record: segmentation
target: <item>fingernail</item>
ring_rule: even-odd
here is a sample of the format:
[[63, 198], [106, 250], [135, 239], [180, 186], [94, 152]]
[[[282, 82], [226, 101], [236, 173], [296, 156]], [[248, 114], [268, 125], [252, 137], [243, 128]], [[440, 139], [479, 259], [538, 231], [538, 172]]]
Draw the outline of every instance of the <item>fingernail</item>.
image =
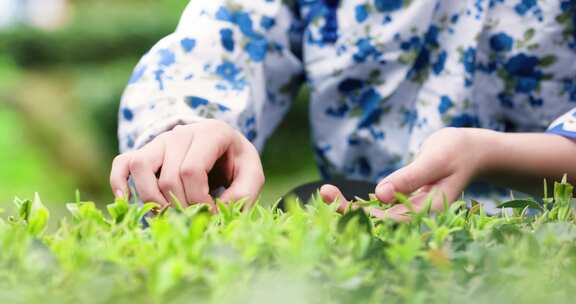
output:
[[116, 190], [115, 195], [116, 198], [124, 198], [124, 194], [122, 190]]
[[376, 194], [379, 199], [384, 202], [391, 202], [394, 198], [394, 186], [389, 182], [384, 182], [386, 183], [379, 184], [376, 189]]

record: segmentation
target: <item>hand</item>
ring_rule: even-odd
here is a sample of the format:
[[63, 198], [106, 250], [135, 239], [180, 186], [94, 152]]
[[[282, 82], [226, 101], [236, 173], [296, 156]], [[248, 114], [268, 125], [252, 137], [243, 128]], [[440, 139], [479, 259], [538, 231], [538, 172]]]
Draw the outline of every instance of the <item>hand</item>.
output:
[[226, 189], [219, 198], [224, 201], [232, 201], [246, 198], [251, 202], [256, 199], [264, 182], [263, 170], [257, 150], [243, 135], [225, 123], [215, 120], [206, 120], [194, 124], [179, 126], [160, 135], [141, 149], [117, 156], [113, 163], [110, 178], [111, 188], [117, 197], [129, 196], [128, 177], [132, 176], [137, 192], [144, 202], [156, 202], [166, 207], [172, 200], [172, 195], [186, 206], [196, 203], [206, 203], [214, 207], [214, 200], [210, 194], [211, 190], [225, 187]]
[[[423, 210], [426, 206], [427, 198], [432, 194], [432, 210], [441, 210], [445, 199], [450, 203], [455, 201], [472, 179], [480, 174], [486, 160], [486, 150], [492, 148], [486, 144], [488, 138], [492, 137], [496, 132], [478, 129], [446, 128], [435, 133], [426, 140], [414, 161], [405, 167], [398, 170], [382, 180], [375, 189], [375, 195], [381, 202], [391, 204], [395, 202], [395, 192], [411, 195], [410, 199], [416, 212]], [[409, 209], [403, 205], [396, 205], [385, 211], [374, 208], [369, 211], [373, 216], [401, 221], [409, 220]], [[325, 185], [320, 190], [321, 196], [325, 202], [331, 203], [336, 202], [340, 204], [338, 210], [342, 212], [347, 209], [349, 202], [345, 201], [339, 189], [331, 185]]]

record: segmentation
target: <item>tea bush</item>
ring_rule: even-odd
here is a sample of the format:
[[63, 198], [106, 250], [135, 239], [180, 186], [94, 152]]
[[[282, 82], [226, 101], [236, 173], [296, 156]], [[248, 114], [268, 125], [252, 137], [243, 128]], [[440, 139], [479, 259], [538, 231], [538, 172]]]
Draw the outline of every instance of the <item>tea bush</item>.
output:
[[[431, 215], [427, 213], [414, 214], [410, 223], [396, 223], [369, 218], [360, 208], [341, 215], [335, 212], [335, 207], [316, 200], [303, 207], [293, 201], [288, 202], [287, 211], [259, 205], [244, 211], [241, 203], [230, 206], [219, 204], [220, 212], [214, 216], [203, 206], [170, 209], [155, 217], [145, 217], [156, 205], [133, 206], [121, 199], [108, 206], [106, 215], [91, 202], [78, 202], [67, 205], [72, 218], [62, 220], [55, 231], [45, 231], [49, 213], [37, 196], [34, 200], [16, 200], [18, 214], [0, 221], [0, 303], [368, 303], [539, 303], [545, 301], [552, 303], [570, 302], [576, 286], [576, 217], [572, 185], [556, 182], [554, 193], [540, 201], [514, 200], [501, 205], [513, 209], [498, 216], [488, 216], [478, 203], [455, 202], [444, 211]], [[360, 201], [360, 207], [377, 203]], [[410, 205], [404, 197], [398, 197], [404, 203]]]

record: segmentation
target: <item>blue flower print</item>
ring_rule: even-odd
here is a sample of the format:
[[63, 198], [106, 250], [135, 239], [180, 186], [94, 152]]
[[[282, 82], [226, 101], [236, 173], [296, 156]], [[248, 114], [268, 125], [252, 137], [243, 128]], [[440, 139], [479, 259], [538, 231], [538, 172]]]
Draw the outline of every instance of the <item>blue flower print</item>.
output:
[[131, 109], [127, 108], [123, 108], [122, 110], [121, 108], [122, 118], [126, 121], [132, 121], [134, 117], [133, 111]]
[[425, 39], [424, 39], [426, 44], [431, 47], [436, 47], [440, 44], [438, 43], [439, 33], [439, 29], [437, 26], [433, 25], [429, 27], [429, 28], [425, 35]]
[[234, 51], [235, 44], [234, 39], [233, 32], [230, 28], [220, 29], [220, 37], [221, 43], [224, 49], [230, 52]]
[[415, 110], [406, 110], [404, 111], [404, 115], [403, 124], [408, 127], [409, 130], [411, 131], [417, 123], [419, 115], [417, 110], [413, 109]]
[[145, 74], [147, 70], [147, 66], [146, 65], [137, 66], [130, 78], [128, 84], [133, 84], [138, 82]]
[[452, 118], [450, 125], [450, 127], [465, 128], [477, 127], [480, 125], [478, 117], [468, 114], [464, 113], [464, 114], [459, 115]]
[[390, 12], [395, 11], [401, 9], [403, 4], [403, 0], [375, 0], [375, 5], [378, 11], [383, 12]]
[[241, 90], [246, 86], [246, 82], [243, 78], [239, 78], [241, 71], [235, 64], [226, 60], [216, 68], [216, 74], [219, 76], [231, 85], [232, 89], [237, 90]]
[[274, 27], [276, 20], [267, 16], [263, 16], [260, 23], [260, 26], [266, 30], [270, 30], [273, 26]]
[[516, 83], [515, 88], [517, 92], [525, 93], [529, 93], [537, 88], [538, 85], [543, 76], [543, 73], [537, 69], [540, 60], [534, 56], [529, 56], [523, 53], [514, 56], [507, 61], [504, 66], [507, 73]]
[[536, 98], [532, 96], [529, 96], [529, 102], [532, 107], [539, 107], [543, 106], [544, 102], [545, 101], [541, 98]]
[[344, 80], [338, 85], [338, 89], [340, 93], [347, 94], [353, 92], [364, 87], [365, 83], [364, 81], [359, 79], [353, 78], [348, 78]]
[[245, 12], [236, 12], [233, 16], [233, 22], [237, 24], [239, 27], [241, 32], [246, 36], [250, 38], [260, 38], [261, 36], [253, 30], [253, 23], [251, 18], [249, 14]]
[[220, 65], [218, 66], [216, 71], [219, 76], [228, 81], [235, 81], [240, 71], [239, 67], [238, 69], [235, 64], [229, 61], [225, 61]]
[[381, 55], [381, 54], [371, 43], [371, 39], [369, 38], [362, 38], [356, 43], [357, 51], [353, 56], [353, 59], [357, 62], [361, 63], [366, 61], [368, 57], [373, 57], [376, 61]]
[[476, 49], [472, 47], [470, 47], [465, 50], [462, 61], [464, 65], [466, 73], [472, 74], [475, 72], [476, 64]]
[[358, 125], [359, 128], [365, 128], [377, 122], [381, 115], [383, 111], [381, 107], [382, 97], [375, 89], [371, 88], [364, 92], [360, 96], [358, 102], [363, 111], [363, 113]]
[[[216, 19], [230, 22], [237, 25], [243, 35], [248, 38], [248, 42], [245, 46], [244, 50], [248, 53], [250, 59], [256, 62], [261, 62], [265, 59], [268, 49], [268, 41], [265, 36], [255, 31], [253, 27], [253, 23], [250, 14], [241, 10], [230, 12], [227, 8], [222, 6], [219, 9], [216, 14]], [[228, 43], [228, 50], [234, 47]], [[228, 33], [224, 33], [225, 37], [232, 36]], [[222, 32], [221, 34], [221, 42], [222, 40]]]
[[260, 62], [264, 60], [267, 54], [268, 48], [268, 42], [264, 39], [253, 39], [255, 40], [251, 40], [245, 47], [245, 50], [248, 54], [251, 60], [255, 62]]
[[330, 107], [326, 109], [326, 115], [337, 118], [344, 118], [349, 111], [350, 109], [348, 105], [344, 104], [343, 104], [335, 108], [331, 107]]
[[401, 43], [400, 46], [402, 50], [407, 51], [414, 49], [419, 49], [421, 46], [421, 41], [420, 37], [416, 36], [413, 36], [409, 39]]
[[246, 138], [250, 141], [254, 141], [257, 137], [258, 133], [256, 129], [256, 119], [254, 116], [250, 116], [252, 117], [247, 118], [242, 128], [242, 132]]
[[438, 56], [438, 58], [436, 62], [434, 63], [432, 68], [434, 73], [434, 74], [439, 75], [444, 69], [448, 55], [446, 51], [442, 51]]
[[519, 15], [524, 15], [531, 9], [535, 6], [536, 6], [536, 0], [521, 0], [514, 8]]
[[185, 101], [192, 109], [196, 109], [202, 106], [208, 105], [209, 103], [209, 101], [203, 98], [198, 97], [194, 96], [190, 96], [185, 99]]
[[320, 32], [322, 36], [322, 41], [325, 43], [335, 43], [338, 38], [338, 22], [336, 10], [333, 8], [329, 9], [326, 9], [325, 18], [325, 25], [321, 28]]
[[489, 42], [492, 49], [493, 50], [497, 52], [504, 52], [511, 51], [513, 46], [514, 41], [512, 37], [511, 37], [505, 33], [501, 32], [492, 36], [491, 37]]
[[173, 51], [169, 49], [162, 49], [158, 51], [159, 59], [159, 66], [165, 67], [169, 67], [175, 63], [176, 61], [176, 57]]
[[564, 90], [569, 96], [569, 100], [572, 102], [576, 102], [576, 80], [570, 78], [568, 79], [564, 79], [563, 82]]
[[228, 107], [219, 103], [215, 103], [211, 102], [204, 98], [196, 96], [187, 96], [184, 100], [187, 105], [191, 108], [196, 110], [202, 108], [206, 111], [214, 115], [218, 112], [227, 112], [231, 110]]
[[497, 97], [502, 107], [510, 109], [514, 108], [514, 103], [511, 95], [503, 92], [500, 92]]
[[362, 5], [357, 5], [355, 9], [355, 17], [357, 22], [359, 23], [363, 23], [368, 17], [368, 13], [367, 8], [365, 4], [360, 4]]
[[454, 105], [450, 97], [446, 96], [442, 96], [441, 99], [438, 109], [438, 111], [442, 114], [444, 114], [450, 110], [453, 106]]
[[196, 40], [189, 38], [185, 38], [181, 40], [181, 45], [185, 53], [189, 53], [193, 51], [196, 45]]

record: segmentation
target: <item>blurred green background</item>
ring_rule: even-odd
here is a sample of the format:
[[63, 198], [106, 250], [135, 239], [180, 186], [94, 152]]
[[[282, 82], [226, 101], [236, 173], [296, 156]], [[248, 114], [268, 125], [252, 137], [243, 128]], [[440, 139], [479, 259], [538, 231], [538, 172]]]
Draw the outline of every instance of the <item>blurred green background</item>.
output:
[[[124, 87], [139, 57], [160, 39], [174, 30], [187, 0], [85, 0], [81, 1], [67, 1], [64, 17], [49, 29], [31, 26], [25, 22], [15, 22], [12, 26], [0, 28], [0, 209], [10, 209], [14, 197], [31, 198], [37, 191], [56, 214], [63, 214], [65, 203], [73, 200], [76, 189], [80, 190], [83, 198], [105, 204], [111, 201], [112, 195], [108, 188], [108, 173], [111, 161], [117, 151], [116, 129], [118, 104]], [[301, 95], [285, 121], [270, 140], [263, 154], [263, 161], [267, 177], [262, 201], [271, 202], [295, 185], [318, 178], [309, 141], [309, 134], [306, 90]]]

